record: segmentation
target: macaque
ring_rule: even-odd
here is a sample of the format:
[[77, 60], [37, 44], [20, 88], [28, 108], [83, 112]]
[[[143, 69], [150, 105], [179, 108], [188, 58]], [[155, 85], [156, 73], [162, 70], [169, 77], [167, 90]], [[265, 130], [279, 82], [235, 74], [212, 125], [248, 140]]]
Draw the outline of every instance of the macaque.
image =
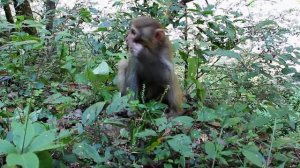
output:
[[142, 94], [146, 101], [153, 100], [158, 100], [160, 99], [169, 106], [169, 111], [168, 116], [175, 116], [181, 114], [181, 106], [183, 97], [178, 80], [174, 72], [174, 66], [172, 60], [171, 45], [169, 39], [165, 33], [164, 28], [155, 20], [146, 16], [142, 16], [133, 20], [126, 39], [126, 43], [130, 54], [129, 60], [122, 59], [118, 64], [118, 86], [122, 95], [127, 93], [128, 89], [134, 92], [134, 99], [141, 98]]

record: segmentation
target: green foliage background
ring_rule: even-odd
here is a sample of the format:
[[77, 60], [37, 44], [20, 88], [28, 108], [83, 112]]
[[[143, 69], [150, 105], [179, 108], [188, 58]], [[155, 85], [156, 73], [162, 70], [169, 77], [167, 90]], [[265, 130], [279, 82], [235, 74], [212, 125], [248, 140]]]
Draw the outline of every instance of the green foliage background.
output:
[[[270, 18], [259, 22], [255, 22], [238, 11], [224, 9], [224, 14], [216, 14], [217, 5], [190, 2], [188, 7], [172, 0], [158, 1], [128, 2], [116, 1], [112, 7], [117, 12], [105, 13], [94, 8], [77, 4], [73, 9], [57, 8], [53, 31], [45, 30], [46, 20], [40, 17], [30, 21], [19, 15], [16, 24], [9, 23], [0, 15], [0, 158], [0, 163], [6, 167], [17, 165], [25, 167], [86, 167], [90, 166], [101, 167], [222, 167], [296, 167], [299, 163], [299, 125], [300, 105], [299, 74], [293, 66], [299, 65], [300, 47], [286, 43], [289, 36], [300, 33], [299, 25], [287, 28], [280, 25], [281, 20]], [[180, 78], [181, 86], [185, 92], [185, 115], [169, 120], [163, 115], [167, 106], [159, 102], [142, 103], [136, 100], [129, 101], [128, 96], [121, 97], [115, 85], [116, 65], [119, 60], [128, 57], [124, 41], [130, 21], [138, 15], [150, 15], [166, 26], [172, 40], [176, 72]], [[38, 35], [30, 35], [21, 29], [26, 26], [37, 28]], [[133, 112], [128, 116], [122, 116], [122, 111]], [[85, 31], [84, 27], [91, 27], [92, 31]], [[259, 49], [254, 52], [254, 46]]]

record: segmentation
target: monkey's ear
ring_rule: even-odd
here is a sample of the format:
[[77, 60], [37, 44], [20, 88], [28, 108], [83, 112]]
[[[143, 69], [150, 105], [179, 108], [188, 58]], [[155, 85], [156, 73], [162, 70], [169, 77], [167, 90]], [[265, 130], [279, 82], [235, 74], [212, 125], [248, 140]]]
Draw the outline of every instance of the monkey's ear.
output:
[[155, 32], [154, 36], [156, 40], [161, 41], [165, 39], [165, 33], [163, 29], [157, 29]]

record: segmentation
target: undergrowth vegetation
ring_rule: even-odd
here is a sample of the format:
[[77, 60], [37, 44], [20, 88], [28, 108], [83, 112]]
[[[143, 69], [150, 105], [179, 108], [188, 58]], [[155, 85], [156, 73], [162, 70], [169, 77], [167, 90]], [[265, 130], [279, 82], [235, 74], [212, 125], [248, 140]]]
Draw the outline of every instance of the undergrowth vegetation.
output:
[[[218, 5], [192, 2], [185, 4], [170, 0], [162, 1], [126, 2], [116, 1], [111, 8], [116, 11], [107, 13], [78, 3], [74, 8], [56, 8], [52, 30], [46, 29], [47, 18], [38, 16], [33, 20], [20, 15], [15, 17], [15, 23], [10, 23], [0, 14], [0, 165], [7, 167], [18, 165], [29, 168], [42, 167], [162, 167], [166, 168], [177, 167], [297, 167], [300, 161], [299, 137], [300, 97], [299, 81], [300, 75], [294, 67], [299, 65], [300, 47], [286, 43], [289, 37], [300, 33], [299, 24], [289, 28], [279, 24], [284, 18], [270, 18], [256, 22], [234, 9], [223, 9], [223, 14], [217, 14]], [[130, 95], [122, 97], [117, 88], [115, 80], [118, 60], [128, 57], [125, 40], [130, 21], [138, 15], [148, 15], [160, 21], [166, 28], [172, 42], [175, 68], [185, 95], [184, 115], [168, 120], [165, 115], [166, 105], [155, 101], [145, 103], [129, 99]], [[37, 29], [35, 35], [26, 31], [26, 27]], [[6, 1], [1, 1], [0, 5], [5, 6]], [[131, 114], [124, 117], [124, 111]]]

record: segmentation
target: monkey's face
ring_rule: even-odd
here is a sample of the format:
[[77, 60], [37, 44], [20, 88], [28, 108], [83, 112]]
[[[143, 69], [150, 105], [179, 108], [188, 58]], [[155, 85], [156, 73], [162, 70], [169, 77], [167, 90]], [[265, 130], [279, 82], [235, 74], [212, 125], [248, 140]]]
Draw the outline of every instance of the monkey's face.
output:
[[132, 54], [134, 56], [138, 56], [139, 53], [143, 50], [144, 50], [144, 46], [143, 45], [141, 32], [139, 32], [136, 28], [132, 27], [129, 31], [127, 36], [126, 39], [127, 46], [129, 50]]
[[164, 30], [162, 29], [155, 29], [155, 28], [151, 26], [147, 26], [139, 28], [132, 26], [127, 35], [126, 40], [127, 46], [130, 52], [136, 57], [143, 51], [143, 55], [150, 52], [151, 53], [155, 53], [159, 46], [165, 41], [165, 37]]

